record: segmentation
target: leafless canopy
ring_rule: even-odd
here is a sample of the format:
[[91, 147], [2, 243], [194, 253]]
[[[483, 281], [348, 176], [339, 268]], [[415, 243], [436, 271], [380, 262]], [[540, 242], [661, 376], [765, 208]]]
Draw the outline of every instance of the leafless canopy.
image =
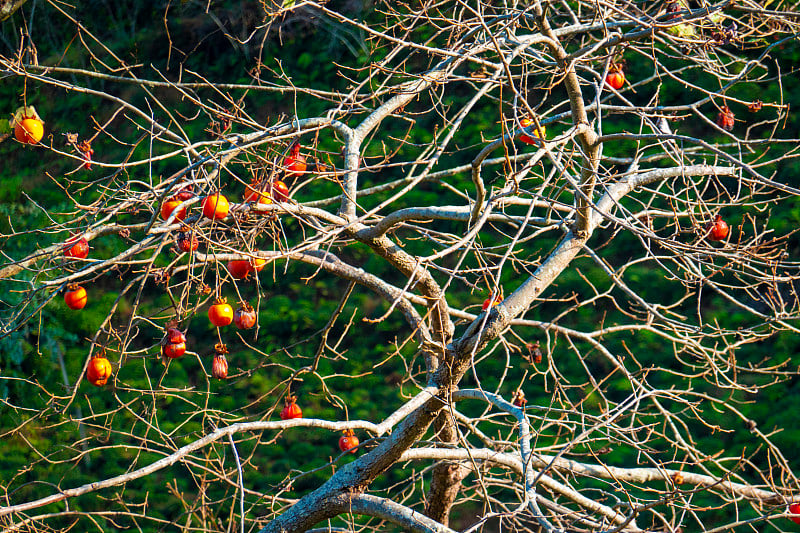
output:
[[[799, 263], [786, 252], [794, 235], [773, 231], [772, 213], [798, 198], [800, 191], [777, 169], [796, 158], [798, 141], [783, 129], [789, 110], [782, 96], [753, 98], [791, 72], [779, 53], [796, 38], [798, 17], [789, 2], [676, 2], [489, 0], [378, 3], [365, 22], [326, 2], [264, 2], [250, 33], [232, 30], [216, 19], [231, 44], [259, 58], [250, 84], [233, 84], [203, 72], [164, 73], [143, 65], [127, 65], [62, 3], [49, 0], [37, 8], [75, 24], [73, 45], [92, 54], [91, 67], [75, 67], [59, 56], [46, 63], [23, 31], [17, 55], [0, 57], [0, 76], [91, 97], [117, 110], [95, 125], [94, 145], [118, 143], [129, 155], [116, 161], [97, 156], [89, 175], [78, 138], [51, 135], [32, 148], [74, 160], [75, 173], [52, 178], [75, 203], [71, 213], [50, 216], [50, 226], [2, 235], [6, 243], [34, 239], [43, 244], [29, 257], [3, 252], [0, 275], [4, 287], [24, 297], [0, 309], [2, 336], [37, 326], [41, 310], [72, 284], [116, 277], [120, 294], [86, 346], [83, 370], [102, 347], [115, 370], [95, 410], [73, 409], [88, 390], [84, 371], [55, 384], [26, 379], [32, 397], [7, 398], [3, 406], [23, 424], [3, 429], [0, 441], [23, 440], [41, 459], [12, 479], [0, 480], [0, 522], [8, 531], [45, 529], [62, 519], [162, 527], [164, 519], [150, 512], [153, 498], [173, 498], [180, 511], [174, 522], [193, 531], [359, 531], [401, 527], [424, 532], [451, 532], [451, 510], [461, 530], [475, 531], [490, 523], [546, 531], [681, 531], [763, 530], [770, 521], [781, 528], [798, 481], [773, 435], [741, 411], [763, 388], [794, 375], [786, 353], [739, 361], [737, 354], [780, 333], [797, 333]], [[318, 324], [308, 354], [286, 346], [271, 354], [250, 335], [239, 338], [265, 357], [257, 368], [230, 370], [229, 383], [246, 382], [266, 370], [282, 374], [283, 383], [255, 399], [243, 396], [236, 412], [218, 412], [208, 406], [211, 384], [210, 347], [189, 346], [186, 357], [201, 360], [206, 372], [185, 388], [168, 385], [171, 360], [141, 389], [116, 374], [160, 357], [163, 340], [152, 332], [203, 320], [216, 294], [236, 294], [256, 281], [235, 279], [225, 266], [230, 260], [261, 261], [284, 279], [347, 280], [329, 322]], [[403, 318], [395, 353], [374, 353], [374, 361], [402, 357], [409, 373], [399, 378], [407, 402], [378, 406], [375, 420], [315, 418], [279, 420], [280, 400], [294, 381], [307, 379], [332, 406], [344, 407], [333, 378], [320, 372], [320, 360], [345, 358], [361, 332], [395, 315]], [[345, 90], [302, 86], [265, 57], [263, 46], [297, 21], [357, 35], [375, 59], [339, 72], [351, 82]], [[299, 427], [358, 431], [358, 455], [340, 454], [323, 468], [328, 480], [294, 499], [286, 493], [313, 468], [294, 469], [273, 492], [252, 488], [268, 464], [257, 462], [260, 452]], [[117, 256], [64, 260], [64, 244], [71, 235], [92, 240], [113, 234], [128, 243]], [[98, 471], [90, 484], [75, 483], [73, 469], [104, 454], [121, 454], [129, 462], [121, 471]], [[29, 428], [52, 432], [79, 426], [91, 431], [64, 450], [40, 449]], [[265, 92], [282, 94], [291, 105], [265, 122], [247, 100]], [[202, 199], [218, 190], [229, 195], [232, 212], [220, 221], [201, 215]], [[189, 484], [146, 496], [134, 490], [149, 475], [170, 480], [189, 471]], [[383, 301], [369, 316], [342, 313], [353, 294], [372, 292]], [[161, 284], [172, 305], [156, 311], [143, 304], [144, 287]], [[312, 168], [296, 176], [283, 167], [296, 140]], [[160, 217], [162, 205], [182, 191], [186, 218]], [[184, 401], [183, 419], [162, 420], [159, 409], [167, 401]], [[183, 126], [198, 117], [214, 122], [210, 133], [195, 139]], [[746, 432], [752, 441], [744, 450], [728, 451], [724, 435]], [[77, 511], [69, 502], [102, 497], [108, 510]], [[181, 231], [198, 239], [200, 249], [185, 254], [174, 247]], [[271, 203], [244, 202], [241, 192], [252, 180], [251, 190], [271, 193]], [[520, 392], [535, 390], [547, 392], [548, 402], [524, 402]], [[38, 468], [54, 469], [61, 477], [34, 484]], [[290, 185], [288, 200], [270, 188], [278, 176]], [[621, 68], [626, 80], [618, 90], [605, 81]], [[394, 484], [379, 476], [400, 469], [408, 478]], [[648, 355], [627, 349], [632, 340], [653, 347]], [[495, 109], [495, 123], [478, 125], [475, 120]], [[413, 132], [423, 123], [431, 126], [424, 142]], [[728, 232], [713, 227], [717, 214], [729, 224]], [[78, 200], [88, 189], [96, 193], [88, 205]], [[309, 117], [307, 101], [326, 111]], [[263, 314], [270, 302], [260, 299], [252, 304]], [[486, 376], [490, 363], [507, 374]], [[172, 175], [152, 171], [167, 161]], [[180, 113], [163, 95], [182, 100]], [[481, 311], [483, 298], [500, 302]]]

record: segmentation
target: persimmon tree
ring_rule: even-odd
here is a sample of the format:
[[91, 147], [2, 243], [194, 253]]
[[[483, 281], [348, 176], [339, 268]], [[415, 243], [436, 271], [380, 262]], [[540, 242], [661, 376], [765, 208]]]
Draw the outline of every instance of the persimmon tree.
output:
[[[0, 334], [25, 357], [2, 359], [5, 390], [2, 440], [28, 459], [0, 483], [0, 521], [9, 530], [180, 526], [188, 530], [297, 531], [379, 530], [397, 526], [416, 531], [475, 531], [487, 525], [546, 531], [714, 531], [784, 529], [799, 486], [780, 427], [762, 428], [752, 401], [797, 374], [790, 350], [799, 314], [797, 240], [788, 221], [800, 195], [790, 173], [798, 151], [787, 100], [799, 17], [790, 3], [720, 2], [478, 2], [377, 3], [355, 16], [350, 7], [321, 2], [266, 2], [223, 9], [194, 3], [163, 10], [165, 61], [130, 56], [105, 42], [101, 30], [64, 3], [39, 1], [36, 16], [24, 6], [6, 24], [18, 29], [0, 57], [0, 75], [19, 90], [19, 107], [34, 105], [46, 128], [41, 142], [24, 144], [13, 137], [14, 116], [0, 149], [35, 162], [39, 181], [63, 203], [40, 204], [41, 186], [23, 188], [37, 227], [5, 215]], [[247, 81], [201, 57], [207, 71], [190, 69], [208, 34], [180, 47], [169, 20], [188, 14], [207, 23], [248, 61]], [[335, 65], [312, 58], [271, 57], [291, 32], [341, 40], [356, 52]], [[48, 327], [92, 310], [100, 315], [89, 336], [43, 346]], [[73, 33], [45, 55], [34, 31], [44, 20]], [[277, 316], [280, 301], [300, 292], [316, 299], [291, 318]], [[317, 453], [291, 451], [303, 439], [330, 444]], [[352, 417], [351, 406], [366, 394], [381, 399]], [[325, 87], [302, 71], [327, 68]], [[56, 122], [57, 102], [80, 97]], [[64, 343], [81, 352], [79, 360], [63, 358]], [[386, 345], [364, 345], [382, 331]], [[36, 361], [41, 375], [24, 371]]]

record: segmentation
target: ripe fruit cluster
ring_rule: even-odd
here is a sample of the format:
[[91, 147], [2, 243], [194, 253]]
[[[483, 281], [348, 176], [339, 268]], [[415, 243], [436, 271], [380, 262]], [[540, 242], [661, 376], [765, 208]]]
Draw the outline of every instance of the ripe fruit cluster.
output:
[[64, 256], [68, 258], [83, 259], [87, 258], [89, 253], [89, 245], [87, 240], [83, 237], [79, 238], [73, 237], [64, 245]]
[[[255, 180], [247, 186], [244, 197], [244, 202], [252, 202], [262, 205], [272, 204], [273, 200], [284, 202], [289, 200], [290, 191], [285, 182], [277, 178], [270, 181], [265, 188], [262, 188], [259, 181]], [[222, 192], [218, 191], [203, 198], [201, 205], [202, 213], [205, 218], [213, 220], [224, 220], [230, 212], [231, 206], [227, 197]], [[162, 203], [160, 210], [160, 216], [165, 221], [174, 215], [174, 220], [184, 220], [187, 215], [186, 206], [180, 207], [182, 203], [194, 197], [194, 193], [189, 187], [170, 197]], [[290, 153], [285, 159], [283, 164], [284, 174], [287, 177], [299, 176], [306, 172], [307, 166], [305, 157], [299, 153], [301, 145], [297, 141], [290, 149]]]
[[272, 197], [269, 191], [261, 190], [258, 180], [254, 180], [247, 187], [245, 192], [244, 201], [250, 203], [255, 203], [261, 205], [268, 205], [272, 203]]
[[[301, 144], [295, 141], [282, 163], [282, 176], [271, 178], [263, 191], [259, 182], [252, 182], [245, 197], [245, 201], [266, 204], [274, 201], [289, 202], [290, 189], [281, 178], [300, 176], [308, 171], [306, 157], [300, 154]], [[234, 323], [238, 329], [245, 330], [255, 327], [258, 317], [252, 306], [245, 301], [235, 310], [222, 298], [218, 298], [208, 309], [209, 320], [215, 327], [223, 327]], [[184, 185], [169, 193], [158, 208], [160, 217], [165, 221], [184, 221], [189, 215], [190, 201], [196, 196], [192, 185]], [[18, 141], [28, 144], [38, 143], [43, 137], [43, 122], [32, 108], [19, 108], [12, 124]], [[175, 327], [168, 327], [161, 343], [161, 354], [165, 361], [180, 358], [186, 353], [187, 341], [185, 334]], [[202, 217], [212, 220], [222, 220], [228, 217], [232, 205], [220, 190], [204, 197], [201, 202]], [[233, 260], [228, 263], [228, 271], [234, 279], [247, 279], [253, 273], [263, 271], [267, 260], [255, 257], [249, 259]], [[85, 236], [73, 235], [60, 247], [66, 260], [80, 260], [88, 258], [90, 250], [89, 242]], [[87, 379], [98, 386], [104, 385], [111, 374], [111, 365], [105, 357], [98, 355], [91, 360], [87, 369]], [[199, 249], [198, 230], [186, 225], [175, 237], [176, 246], [182, 252], [191, 253]], [[87, 289], [77, 284], [70, 284], [63, 295], [65, 303], [70, 309], [81, 310], [88, 304]], [[212, 364], [212, 377], [226, 380], [228, 373], [227, 348], [221, 343], [215, 346], [215, 354]], [[76, 134], [71, 142], [84, 159], [83, 168], [90, 169], [94, 152], [88, 139], [78, 143]], [[301, 415], [300, 407], [290, 401], [287, 407], [292, 417]]]
[[224, 195], [219, 192], [217, 192], [205, 198], [202, 203], [202, 212], [205, 217], [214, 220], [222, 220], [229, 214], [230, 206], [228, 199]]
[[493, 299], [490, 297], [485, 299], [481, 307], [482, 311], [487, 311], [491, 307], [499, 305], [503, 300], [502, 294], [497, 294]]
[[76, 284], [70, 284], [64, 295], [64, 301], [69, 308], [73, 310], [79, 310], [85, 307], [88, 299], [86, 290], [82, 287]]
[[101, 350], [100, 354], [95, 354], [89, 362], [86, 372], [86, 377], [89, 382], [96, 386], [101, 386], [105, 385], [112, 374], [112, 367], [109, 361]]
[[186, 350], [186, 337], [181, 331], [175, 328], [169, 328], [167, 331], [167, 336], [162, 347], [162, 353], [166, 358], [174, 359], [182, 357]]
[[625, 76], [621, 66], [614, 64], [610, 69], [605, 79], [607, 85], [616, 90], [620, 90], [624, 86], [625, 80]]
[[354, 454], [358, 451], [356, 449], [359, 445], [359, 440], [354, 434], [354, 430], [348, 429], [343, 431], [343, 435], [339, 440], [339, 449], [343, 452], [348, 452]]
[[529, 117], [525, 117], [520, 120], [520, 124], [523, 128], [532, 129], [533, 137], [531, 137], [524, 133], [520, 135], [519, 140], [525, 143], [534, 145], [541, 143], [545, 139], [546, 131], [546, 127], [537, 128], [534, 120]]
[[[280, 413], [281, 420], [289, 420], [303, 418], [303, 411], [297, 403], [297, 397], [290, 392], [284, 399], [284, 406]], [[359, 445], [359, 440], [355, 435], [353, 430], [347, 429], [343, 433], [338, 442], [339, 448], [342, 452], [348, 452], [355, 454]]]
[[175, 220], [184, 220], [188, 211], [185, 206], [178, 208], [182, 203], [193, 198], [194, 194], [190, 186], [185, 187], [176, 194], [165, 200], [160, 209], [160, 215], [162, 219], [166, 221], [175, 211]]
[[709, 240], [714, 241], [722, 241], [726, 239], [730, 232], [730, 227], [722, 218], [719, 214], [706, 226], [706, 232], [707, 230]]
[[228, 304], [226, 298], [219, 298], [209, 307], [208, 314], [210, 322], [217, 327], [223, 327], [234, 323], [237, 328], [243, 330], [252, 328], [256, 325], [257, 317], [255, 310], [246, 302], [242, 302], [238, 308], [234, 311], [232, 307]]
[[226, 298], [221, 298], [216, 299], [213, 305], [210, 306], [208, 312], [208, 318], [213, 325], [219, 327], [223, 327], [232, 323], [233, 319], [233, 309], [227, 302]]
[[300, 154], [300, 142], [296, 142], [291, 146], [289, 155], [285, 158], [283, 166], [287, 177], [299, 176], [306, 172], [307, 168], [306, 157]]
[[303, 414], [301, 408], [297, 405], [296, 400], [297, 400], [296, 396], [289, 393], [284, 400], [284, 407], [280, 413], [280, 418], [283, 420], [302, 418]]
[[[245, 301], [234, 311], [225, 298], [219, 297], [208, 309], [208, 319], [215, 327], [224, 327], [234, 323], [238, 329], [246, 330], [255, 327], [257, 320], [256, 311]], [[244, 201], [270, 205], [274, 199], [284, 202], [289, 200], [289, 188], [281, 179], [272, 179], [265, 190], [261, 190], [259, 182], [254, 180], [247, 188]], [[161, 219], [185, 220], [188, 208], [183, 204], [195, 196], [191, 186], [187, 186], [164, 201], [160, 209]], [[201, 203], [202, 215], [209, 220], [223, 220], [229, 215], [231, 206], [225, 195], [218, 191], [203, 198]], [[249, 278], [252, 273], [261, 271], [266, 265], [266, 260], [259, 258], [230, 260], [227, 264], [227, 270], [234, 279], [241, 280]], [[162, 354], [165, 358], [174, 359], [184, 355], [186, 348], [186, 339], [183, 333], [175, 328], [169, 328], [165, 339], [162, 343]], [[291, 146], [289, 155], [284, 159], [284, 176], [295, 176], [304, 173], [307, 167], [304, 156], [300, 155], [300, 145], [297, 141]], [[221, 343], [215, 346], [215, 354], [212, 364], [212, 377], [219, 379], [226, 379], [228, 374], [227, 347]], [[199, 240], [192, 229], [185, 225], [175, 239], [178, 249], [187, 253], [195, 252], [199, 246]]]
[[232, 260], [227, 263], [227, 269], [233, 278], [238, 280], [247, 279], [252, 272], [260, 272], [266, 265], [266, 260], [259, 258], [255, 258], [250, 260]]
[[[255, 203], [259, 205], [268, 205], [273, 203], [273, 199], [282, 202], [287, 202], [289, 199], [289, 189], [285, 182], [278, 179], [269, 182], [266, 187], [262, 187], [261, 183], [257, 180], [252, 181], [247, 187], [245, 193], [244, 202]], [[260, 210], [255, 213], [264, 214]]]
[[[182, 357], [186, 351], [186, 338], [183, 332], [175, 328], [168, 328], [166, 332], [166, 337], [162, 342], [162, 356], [166, 359], [176, 359]], [[216, 379], [227, 379], [228, 373], [228, 363], [225, 356], [228, 352], [226, 345], [222, 343], [215, 344], [215, 355], [212, 362], [212, 377]]]
[[14, 132], [15, 139], [21, 143], [26, 144], [38, 144], [44, 136], [44, 123], [38, 115], [33, 107], [30, 106], [17, 109], [11, 122]]

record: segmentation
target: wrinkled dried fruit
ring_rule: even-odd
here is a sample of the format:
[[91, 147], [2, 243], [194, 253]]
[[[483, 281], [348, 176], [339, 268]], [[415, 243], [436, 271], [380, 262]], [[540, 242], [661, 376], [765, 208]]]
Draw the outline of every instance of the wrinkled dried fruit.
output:
[[541, 351], [539, 341], [537, 341], [533, 343], [527, 343], [526, 346], [529, 352], [530, 359], [532, 363], [537, 364], [542, 363], [543, 355]]
[[735, 116], [733, 112], [726, 105], [721, 108], [721, 110], [717, 116], [716, 123], [719, 127], [726, 131], [732, 131], [734, 127], [735, 119], [734, 121]]
[[84, 160], [82, 167], [87, 170], [91, 170], [91, 166], [92, 159], [94, 152], [92, 148], [91, 149], [91, 144], [88, 140], [84, 140], [77, 144], [76, 147], [81, 154]]
[[249, 329], [255, 326], [256, 322], [256, 314], [252, 306], [244, 302], [234, 311], [234, 323], [238, 329]]
[[186, 337], [181, 331], [176, 328], [168, 328], [167, 333], [167, 341], [171, 343], [175, 343], [186, 342]]
[[179, 249], [184, 252], [189, 253], [197, 250], [199, 246], [199, 240], [193, 232], [189, 231], [184, 231], [179, 233], [177, 237], [177, 244]]
[[228, 373], [228, 363], [225, 355], [218, 354], [214, 356], [212, 364], [212, 377], [216, 379], [227, 379]]
[[526, 405], [527, 401], [523, 392], [524, 391], [519, 390], [515, 394], [513, 398], [513, 402], [512, 402], [514, 406], [522, 408]]
[[212, 377], [216, 379], [227, 379], [228, 373], [228, 363], [225, 355], [228, 351], [225, 344], [215, 344], [215, 355], [212, 362]]
[[763, 103], [761, 100], [757, 100], [748, 105], [748, 110], [751, 112], [757, 112], [761, 110], [763, 105]]
[[188, 200], [194, 197], [193, 189], [191, 184], [188, 184], [182, 188], [175, 196], [178, 200], [184, 201]]

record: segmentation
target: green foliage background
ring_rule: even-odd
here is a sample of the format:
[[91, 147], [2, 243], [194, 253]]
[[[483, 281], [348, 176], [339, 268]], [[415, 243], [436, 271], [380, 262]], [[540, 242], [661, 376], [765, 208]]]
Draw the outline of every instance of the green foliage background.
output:
[[[83, 368], [91, 337], [113, 303], [125, 278], [98, 278], [90, 288], [91, 305], [79, 313], [69, 311], [57, 294], [30, 323], [0, 342], [0, 429], [25, 428], [0, 442], [0, 487], [13, 491], [0, 497], [4, 506], [52, 494], [54, 486], [73, 487], [151, 463], [168, 450], [158, 445], [143, 453], [122, 431], [145, 433], [137, 412], [147, 417], [155, 404], [136, 390], [156, 385], [176, 393], [157, 400], [159, 431], [169, 434], [175, 447], [187, 444], [216, 425], [258, 416], [276, 419], [283, 390], [278, 385], [288, 377], [296, 356], [313, 357], [318, 341], [303, 342], [326, 323], [348, 284], [293, 262], [261, 273], [259, 284], [244, 288], [251, 303], [261, 298], [258, 333], [238, 338], [226, 331], [232, 379], [222, 383], [205, 380], [216, 335], [203, 315], [189, 323], [188, 346], [200, 355], [171, 364], [165, 375], [155, 349], [116, 368], [118, 387], [98, 389], [83, 381], [75, 402], [64, 411], [23, 378], [41, 383], [51, 390], [64, 384], [59, 358], [63, 358], [67, 381], [74, 383]], [[250, 83], [248, 72], [256, 66], [251, 47], [232, 46], [197, 2], [166, 6], [160, 3], [88, 1], [77, 3], [78, 20], [122, 59], [153, 78], [151, 66], [169, 78], [191, 70], [220, 83]], [[357, 287], [335, 331], [352, 316], [357, 333], [345, 348], [347, 359], [323, 360], [319, 373], [341, 375], [327, 383], [346, 404], [346, 411], [323, 394], [319, 383], [306, 376], [298, 391], [306, 417], [381, 420], [415, 390], [404, 365], [394, 344], [408, 336], [407, 325], [394, 314], [374, 325], [361, 322], [384, 314], [386, 303]], [[296, 85], [328, 90], [346, 89], [345, 67], [360, 67], [381, 59], [386, 51], [373, 49], [365, 34], [331, 21], [297, 19], [269, 35], [262, 59], [265, 69], [282, 70]], [[80, 163], [40, 148], [28, 148], [10, 140], [0, 144], [0, 233], [32, 231], [49, 224], [43, 209], [64, 222], [74, 207], [57, 184]], [[330, 467], [300, 478], [289, 487], [283, 482], [295, 469], [314, 470], [335, 457], [337, 436], [322, 430], [288, 430], [267, 446], [240, 445], [239, 453], [250, 460], [245, 484], [254, 491], [297, 497], [328, 478]], [[785, 422], [798, 400], [798, 337], [784, 332], [736, 353], [741, 362], [790, 361], [784, 381], [756, 395], [734, 394], [741, 410], [767, 433], [777, 428], [774, 443], [795, 455], [800, 429]], [[94, 133], [93, 119], [102, 125], [115, 109], [108, 101], [14, 77], [0, 82], [0, 111], [9, 113], [24, 101], [45, 118], [47, 141], [63, 147], [63, 133], [76, 132], [86, 138]], [[68, 45], [75, 27], [47, 3], [38, 3], [34, 15], [28, 6], [2, 26], [4, 55], [12, 55], [19, 30], [28, 22], [41, 63], [90, 69], [93, 62], [82, 45]], [[150, 502], [150, 514], [167, 522], [188, 520], [179, 498], [160, 498], [165, 491], [193, 500], [194, 484], [187, 469], [178, 465], [126, 486], [126, 499]], [[328, 104], [306, 97], [257, 92], [228, 91], [233, 98], [242, 98], [248, 114], [265, 125], [282, 115], [308, 117], [324, 113]], [[469, 116], [458, 137], [459, 151], [447, 155], [445, 162], [469, 163], [483, 142], [501, 134], [497, 107], [486, 104]], [[646, 366], [671, 366], [675, 357], [671, 346], [644, 332], [608, 343], [612, 351], [632, 350]], [[531, 373], [524, 388], [531, 404], [549, 405], [553, 389], [541, 372], [520, 358], [512, 363], [503, 393], [509, 397], [525, 372]], [[707, 434], [707, 449], [725, 449], [728, 456], [751, 453], [750, 435], [728, 412], [719, 414], [718, 425], [729, 432]], [[559, 293], [587, 293], [581, 274], [602, 288], [610, 283], [594, 263], [582, 259], [558, 279]], [[614, 308], [600, 304], [574, 313], [560, 324], [584, 331], [622, 319]], [[215, 2], [213, 11], [227, 27], [249, 30], [254, 2]], [[34, 233], [31, 239], [0, 239], [3, 255], [17, 259], [66, 236]], [[769, 225], [779, 235], [791, 232], [800, 224], [800, 205], [796, 199], [770, 209]], [[147, 109], [144, 93], [124, 84], [92, 79], [81, 82]], [[344, 259], [392, 281], [398, 276], [382, 261], [355, 245]], [[113, 489], [70, 501], [70, 508], [87, 511], [120, 508]], [[632, 276], [655, 295], [671, 289], [663, 275], [646, 263], [632, 267]], [[415, 143], [429, 143], [436, 117], [419, 113], [402, 156], [413, 155]], [[425, 182], [404, 200], [409, 205], [448, 204], [441, 188]], [[603, 254], [614, 267], [622, 267], [638, 249], [634, 238], [616, 240]], [[164, 316], [169, 303], [159, 286], [148, 282], [140, 311]], [[707, 319], [747, 323], [720, 298], [706, 296]], [[500, 354], [483, 362], [482, 386], [494, 391], [507, 363]], [[93, 240], [92, 257], [110, 257], [124, 249], [128, 242], [114, 235]], [[457, 286], [448, 295], [450, 306], [475, 310], [485, 296]], [[98, 161], [120, 161], [126, 156], [119, 146], [101, 134], [93, 147]], [[121, 404], [129, 407], [82, 429], [67, 417], [112, 409]], [[152, 92], [165, 104], [191, 117], [191, 104], [172, 91], [157, 89]], [[22, 299], [20, 284], [0, 282], [0, 313]], [[562, 368], [580, 372], [580, 363], [565, 345], [548, 346]], [[180, 123], [191, 140], [207, 139], [208, 115]], [[781, 91], [777, 81], [756, 95], [744, 85], [735, 96], [778, 102]], [[335, 184], [317, 184], [298, 193], [298, 202], [336, 195]], [[688, 97], [682, 84], [664, 79], [661, 100], [667, 105]], [[617, 466], [636, 463], [636, 450], [614, 446], [606, 461]], [[775, 169], [775, 180], [797, 184], [798, 162], [792, 158]], [[559, 302], [543, 302], [527, 317], [546, 321], [561, 311]], [[678, 125], [682, 133], [710, 138], [717, 134], [696, 120]], [[342, 144], [329, 133], [320, 135], [318, 149], [335, 159]], [[382, 125], [382, 136], [403, 138], [409, 125], [391, 118]], [[166, 176], [180, 168], [184, 160], [176, 158], [154, 164], [151, 175]], [[402, 177], [402, 169], [391, 169], [363, 179], [365, 187]], [[637, 131], [638, 122], [616, 115], [605, 131]], [[225, 443], [207, 449], [230, 471], [234, 464]], [[629, 73], [648, 72], [653, 67], [646, 57], [629, 56]], [[210, 486], [205, 498], [233, 500], [232, 486]], [[800, 47], [793, 41], [780, 52], [788, 65], [800, 63]], [[797, 76], [781, 78], [784, 98], [799, 94]], [[128, 121], [117, 120], [110, 128], [123, 139], [135, 136]], [[507, 293], [514, 289], [524, 274], [508, 270], [502, 283]], [[113, 324], [126, 325], [133, 302], [124, 300]], [[622, 398], [630, 391], [626, 379], [611, 377], [611, 388]], [[571, 401], [593, 403], [591, 390], [571, 389]], [[544, 238], [528, 251], [533, 256], [546, 253], [555, 242]], [[698, 379], [695, 390], [718, 397], [727, 394]], [[471, 93], [456, 86], [448, 96], [454, 105], [465, 101]], [[605, 156], [625, 156], [630, 146], [606, 144]], [[408, 477], [398, 469], [379, 481], [385, 487]], [[405, 66], [410, 71], [423, 71], [429, 64], [421, 55]], [[76, 441], [86, 453], [77, 464], [58, 461], [74, 456]], [[186, 417], [197, 403], [216, 415]], [[800, 131], [800, 117], [793, 112], [784, 128]], [[450, 182], [457, 190], [471, 189], [468, 176]], [[370, 22], [372, 11], [350, 11], [348, 15]], [[559, 442], [565, 435], [544, 435], [539, 443]], [[147, 531], [169, 527], [154, 522], [137, 525]], [[133, 521], [118, 515], [116, 527], [133, 527]], [[792, 237], [788, 252], [798, 258], [798, 240]], [[134, 151], [133, 159], [147, 156], [145, 142]], [[427, 107], [423, 101], [408, 106], [410, 115]], [[419, 381], [422, 362], [414, 359], [413, 376]], [[149, 326], [153, 344], [160, 340], [161, 330]], [[287, 234], [297, 229], [295, 221], [285, 220]], [[546, 339], [537, 332], [528, 331], [529, 341]], [[408, 242], [409, 250], [422, 249], [427, 243]], [[402, 356], [413, 356], [413, 346], [404, 346]], [[571, 455], [579, 458], [590, 450], [574, 449]], [[468, 523], [470, 509], [456, 509]], [[613, 443], [597, 438], [596, 449]], [[365, 155], [379, 156], [377, 143]], [[32, 450], [48, 450], [46, 461]], [[144, 168], [129, 172], [140, 178]], [[96, 167], [93, 176], [109, 172]], [[749, 120], [743, 108], [734, 111]], [[64, 509], [61, 503], [44, 510]], [[565, 126], [552, 124], [553, 133]], [[463, 386], [475, 385], [468, 376]], [[261, 366], [266, 359], [277, 366]]]

